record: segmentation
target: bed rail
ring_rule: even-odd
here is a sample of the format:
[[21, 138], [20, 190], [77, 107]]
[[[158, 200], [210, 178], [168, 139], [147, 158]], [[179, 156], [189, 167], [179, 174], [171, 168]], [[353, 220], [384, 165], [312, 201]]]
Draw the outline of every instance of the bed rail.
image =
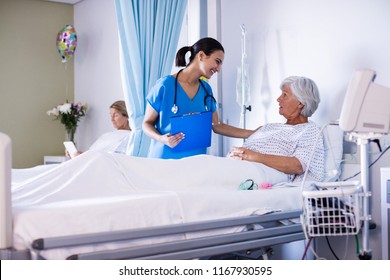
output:
[[[252, 249], [300, 240], [304, 239], [304, 235], [300, 224], [296, 224], [289, 222], [280, 223], [279, 221], [290, 221], [288, 220], [299, 218], [301, 210], [297, 211], [280, 212], [257, 216], [238, 217], [199, 222], [181, 224], [119, 231], [102, 233], [77, 235], [65, 237], [54, 237], [34, 240], [32, 247], [38, 251], [56, 248], [62, 248], [72, 246], [78, 246], [95, 244], [107, 242], [127, 241], [142, 238], [197, 232], [222, 228], [240, 226], [248, 226], [252, 229], [254, 224], [260, 224], [266, 227], [262, 229], [250, 230], [236, 233], [224, 234], [178, 241], [120, 249], [86, 253], [69, 256], [68, 259], [133, 259], [137, 258], [146, 259], [187, 259], [203, 257], [213, 255]], [[272, 227], [265, 224], [273, 224]]]
[[162, 259], [169, 260], [201, 258], [247, 250], [256, 250], [264, 247], [301, 240], [305, 238], [300, 224], [294, 224], [296, 225], [284, 226], [280, 228], [273, 228], [247, 231], [238, 233], [226, 234], [215, 236], [179, 241], [122, 249], [101, 251], [88, 253], [76, 254], [68, 257], [67, 259], [76, 260], [88, 260], [92, 259], [97, 260], [132, 259], [138, 259], [151, 260]]

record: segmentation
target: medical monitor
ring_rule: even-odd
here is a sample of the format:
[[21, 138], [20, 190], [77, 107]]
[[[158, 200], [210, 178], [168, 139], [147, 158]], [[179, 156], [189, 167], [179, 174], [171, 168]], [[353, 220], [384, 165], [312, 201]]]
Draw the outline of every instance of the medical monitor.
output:
[[339, 122], [341, 129], [348, 132], [369, 133], [379, 133], [386, 134], [389, 132], [390, 120], [390, 89], [374, 83], [376, 75], [375, 71], [367, 69], [355, 71], [349, 83], [344, 99]]

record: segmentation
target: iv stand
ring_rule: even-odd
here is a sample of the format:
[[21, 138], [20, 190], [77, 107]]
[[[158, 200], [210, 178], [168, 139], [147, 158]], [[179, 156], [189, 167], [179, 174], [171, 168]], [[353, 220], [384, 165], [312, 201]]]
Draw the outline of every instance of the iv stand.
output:
[[372, 253], [369, 247], [369, 222], [371, 219], [369, 208], [371, 193], [369, 186], [369, 165], [368, 150], [367, 146], [370, 140], [377, 139], [384, 135], [377, 133], [368, 133], [364, 134], [360, 133], [352, 132], [348, 135], [350, 141], [356, 142], [360, 147], [361, 173], [361, 182], [363, 190], [363, 217], [362, 240], [362, 247], [360, 252], [359, 259], [364, 260], [370, 260], [372, 257]]
[[239, 27], [241, 28], [242, 38], [242, 47], [241, 68], [241, 86], [242, 102], [242, 106], [241, 115], [243, 122], [243, 128], [246, 129], [246, 110], [252, 111], [251, 110], [251, 106], [246, 106], [245, 103], [245, 84], [246, 86], [245, 80], [246, 82], [245, 75], [245, 63], [247, 55], [246, 52], [246, 30], [244, 24], [243, 24]]

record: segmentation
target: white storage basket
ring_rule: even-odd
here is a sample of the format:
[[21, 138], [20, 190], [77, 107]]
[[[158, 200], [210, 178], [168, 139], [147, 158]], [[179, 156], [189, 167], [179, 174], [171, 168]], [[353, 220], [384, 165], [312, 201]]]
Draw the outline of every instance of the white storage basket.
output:
[[304, 228], [308, 237], [325, 236], [356, 235], [359, 232], [361, 224], [362, 187], [358, 181], [351, 182], [319, 183], [316, 186], [317, 190], [307, 191], [303, 191], [304, 204], [303, 217]]

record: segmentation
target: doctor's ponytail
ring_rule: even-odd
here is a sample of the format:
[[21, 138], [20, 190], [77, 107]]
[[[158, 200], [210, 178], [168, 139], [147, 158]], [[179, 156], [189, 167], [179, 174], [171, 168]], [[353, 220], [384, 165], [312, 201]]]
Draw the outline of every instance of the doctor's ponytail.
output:
[[190, 46], [187, 46], [180, 48], [176, 55], [176, 63], [175, 61], [176, 66], [180, 67], [183, 66], [183, 67], [187, 65], [187, 63], [185, 57], [188, 51], [189, 52], [190, 50], [191, 54], [190, 57], [190, 62], [193, 55], [192, 54], [192, 47]]
[[[207, 56], [210, 56], [213, 52], [217, 51], [221, 51], [224, 52], [224, 49], [222, 45], [216, 40], [210, 37], [206, 37], [199, 40], [194, 44], [191, 46], [187, 46], [183, 47], [177, 52], [176, 57], [176, 66], [186, 66], [191, 63], [191, 62], [195, 57], [199, 51], [203, 51]], [[187, 52], [191, 52], [188, 64], [186, 61], [186, 56]]]

